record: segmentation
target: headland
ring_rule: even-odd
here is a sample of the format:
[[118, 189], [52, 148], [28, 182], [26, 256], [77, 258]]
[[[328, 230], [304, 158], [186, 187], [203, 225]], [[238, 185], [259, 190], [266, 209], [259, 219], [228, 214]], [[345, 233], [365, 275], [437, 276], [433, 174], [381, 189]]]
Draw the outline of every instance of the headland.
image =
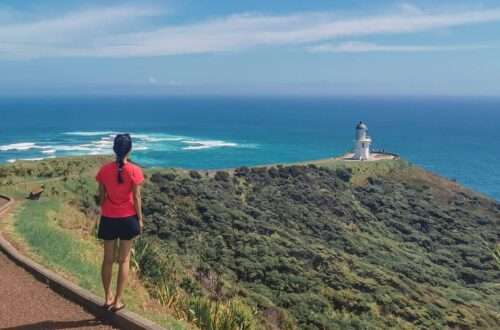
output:
[[[187, 320], [191, 309], [218, 319], [235, 315], [252, 329], [294, 328], [335, 329], [343, 324], [349, 328], [358, 324], [381, 328], [494, 328], [500, 326], [498, 302], [500, 290], [495, 283], [500, 275], [500, 269], [494, 256], [500, 225], [500, 203], [399, 159], [384, 159], [377, 161], [355, 161], [332, 158], [296, 164], [271, 165], [211, 171], [164, 168], [145, 169], [147, 180], [143, 191], [146, 231], [137, 243], [135, 260], [138, 277], [131, 293], [146, 292], [149, 297], [140, 303], [155, 307], [134, 310], [165, 325], [179, 319]], [[94, 197], [97, 188], [94, 177], [99, 166], [112, 158], [97, 156], [64, 158], [0, 165], [1, 193], [22, 198], [27, 192], [43, 183], [46, 189], [39, 201], [23, 201], [22, 212], [16, 212], [11, 229], [32, 249], [39, 252], [48, 265], [54, 265], [99, 294], [98, 257], [101, 248], [92, 234], [99, 210]], [[41, 231], [48, 235], [59, 235], [57, 246], [45, 245], [32, 233]], [[73, 256], [66, 251], [93, 251], [94, 257]], [[162, 319], [152, 310], [161, 310], [166, 319]], [[220, 314], [214, 314], [216, 304]], [[200, 326], [194, 319], [191, 325]], [[88, 267], [95, 271], [83, 272]]]

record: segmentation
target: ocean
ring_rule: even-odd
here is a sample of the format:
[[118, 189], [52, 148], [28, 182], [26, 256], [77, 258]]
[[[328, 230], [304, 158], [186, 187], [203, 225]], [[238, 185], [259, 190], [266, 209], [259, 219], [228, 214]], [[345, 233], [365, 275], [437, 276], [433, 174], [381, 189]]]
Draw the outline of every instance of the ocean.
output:
[[361, 120], [367, 124], [375, 148], [397, 153], [403, 158], [426, 169], [459, 182], [500, 201], [500, 98], [337, 97], [220, 97], [55, 97], [0, 98], [0, 164], [23, 159], [39, 159], [75, 155], [111, 154], [112, 136], [118, 132], [130, 132], [134, 140], [133, 159], [144, 166], [177, 167], [199, 169], [210, 169], [311, 160], [342, 155], [353, 148], [355, 126]]

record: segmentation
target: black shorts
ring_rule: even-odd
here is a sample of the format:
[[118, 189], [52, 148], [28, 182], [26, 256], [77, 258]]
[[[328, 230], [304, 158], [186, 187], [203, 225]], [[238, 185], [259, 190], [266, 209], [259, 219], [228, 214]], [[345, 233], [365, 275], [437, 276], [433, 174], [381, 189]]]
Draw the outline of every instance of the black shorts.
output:
[[140, 226], [138, 218], [135, 214], [134, 216], [119, 218], [112, 218], [101, 216], [98, 231], [98, 238], [105, 240], [114, 240], [118, 238], [122, 240], [130, 240], [139, 235], [140, 233]]

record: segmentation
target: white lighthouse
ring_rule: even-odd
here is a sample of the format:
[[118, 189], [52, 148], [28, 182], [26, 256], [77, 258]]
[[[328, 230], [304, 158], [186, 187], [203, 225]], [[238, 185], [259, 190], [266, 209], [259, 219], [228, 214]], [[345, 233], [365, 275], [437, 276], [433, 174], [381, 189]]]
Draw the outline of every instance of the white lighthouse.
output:
[[356, 138], [354, 150], [354, 154], [353, 159], [360, 160], [366, 160], [370, 159], [370, 145], [372, 141], [368, 134], [368, 128], [364, 123], [360, 121], [356, 127]]

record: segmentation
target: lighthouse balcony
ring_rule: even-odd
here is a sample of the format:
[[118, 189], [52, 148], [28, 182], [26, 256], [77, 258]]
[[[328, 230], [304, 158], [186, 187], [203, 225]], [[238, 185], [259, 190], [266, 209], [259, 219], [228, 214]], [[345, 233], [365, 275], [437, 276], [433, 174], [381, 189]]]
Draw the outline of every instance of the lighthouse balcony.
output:
[[362, 137], [357, 140], [357, 141], [362, 142], [372, 142], [372, 141], [371, 137], [367, 136], [363, 137]]

